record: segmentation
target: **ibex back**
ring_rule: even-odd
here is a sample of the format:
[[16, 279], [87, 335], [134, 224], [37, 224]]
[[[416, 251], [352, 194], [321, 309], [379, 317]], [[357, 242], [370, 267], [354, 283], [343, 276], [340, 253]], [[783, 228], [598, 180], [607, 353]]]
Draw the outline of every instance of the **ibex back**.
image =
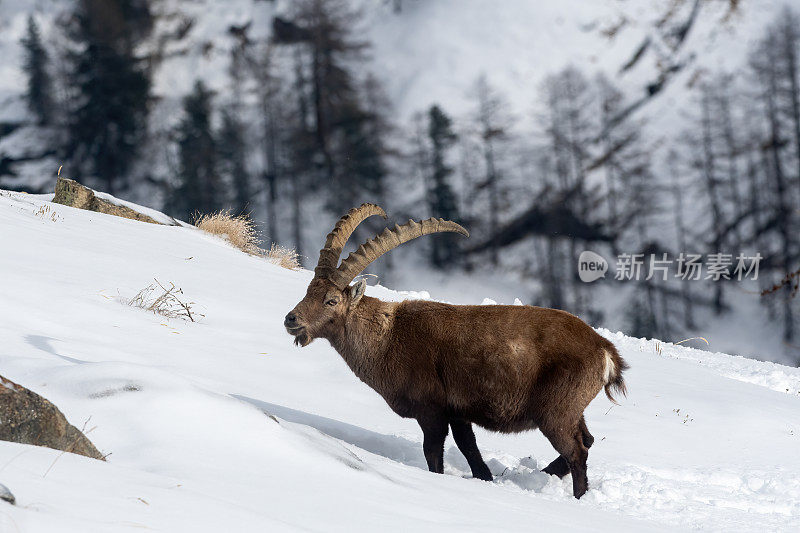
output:
[[358, 224], [371, 215], [387, 216], [379, 206], [365, 204], [342, 217], [328, 236], [306, 296], [285, 318], [285, 326], [298, 345], [306, 346], [316, 338], [326, 338], [359, 378], [381, 395], [398, 415], [417, 419], [424, 435], [423, 450], [430, 471], [443, 473], [443, 446], [449, 427], [475, 478], [491, 481], [492, 476], [477, 447], [471, 423], [498, 432], [516, 432], [539, 428], [560, 455], [543, 471], [561, 477], [572, 473], [574, 497], [579, 498], [587, 491], [586, 459], [593, 440], [582, 413], [602, 388], [613, 402], [612, 390], [626, 392], [622, 374], [627, 366], [611, 343], [574, 315], [558, 310], [527, 306], [460, 306], [427, 301], [384, 302], [364, 295], [366, 284], [363, 279], [351, 286], [352, 280], [379, 256], [409, 240], [434, 232], [456, 232], [468, 236], [468, 232], [456, 223], [435, 218], [394, 227], [363, 244], [337, 267], [341, 251]]

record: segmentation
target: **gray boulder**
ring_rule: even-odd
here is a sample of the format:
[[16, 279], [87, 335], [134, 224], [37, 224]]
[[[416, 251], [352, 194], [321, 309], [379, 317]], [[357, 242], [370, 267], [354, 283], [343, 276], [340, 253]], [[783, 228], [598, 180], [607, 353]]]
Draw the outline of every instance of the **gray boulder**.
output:
[[0, 499], [9, 503], [13, 505], [15, 504], [15, 497], [8, 488], [4, 485], [0, 483]]
[[103, 456], [82, 432], [70, 424], [58, 408], [46, 399], [20, 385], [0, 376], [0, 440], [42, 446], [104, 460]]

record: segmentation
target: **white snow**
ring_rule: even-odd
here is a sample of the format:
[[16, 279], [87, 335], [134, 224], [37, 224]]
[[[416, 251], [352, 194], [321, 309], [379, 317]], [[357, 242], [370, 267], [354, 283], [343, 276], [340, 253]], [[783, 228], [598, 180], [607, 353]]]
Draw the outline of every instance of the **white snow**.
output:
[[180, 226], [178, 225], [189, 226], [185, 223], [180, 221], [157, 210], [126, 201], [104, 192], [98, 191], [93, 191], [96, 196], [115, 205], [127, 207], [139, 213], [149, 217], [153, 220], [161, 224], [167, 225]]
[[[614, 342], [631, 366], [626, 376], [630, 396], [615, 407], [601, 394], [586, 411], [587, 422], [596, 439], [589, 456], [589, 492], [578, 502], [571, 497], [571, 479], [558, 480], [539, 472], [556, 454], [538, 431], [508, 436], [477, 431], [478, 444], [497, 479], [493, 484], [470, 479], [467, 463], [448, 438], [445, 475], [427, 473], [421, 449], [421, 433], [415, 422], [396, 417], [377, 394], [360, 382], [324, 340], [297, 349], [282, 327], [282, 317], [303, 295], [312, 272], [286, 270], [236, 250], [224, 242], [188, 228], [153, 225], [47, 203], [47, 198], [0, 191], [0, 374], [47, 397], [109, 457], [105, 463], [44, 448], [0, 442], [0, 481], [16, 496], [16, 507], [0, 501], [0, 531], [119, 531], [137, 528], [166, 531], [457, 531], [603, 530], [626, 531], [706, 529], [721, 531], [797, 531], [800, 524], [800, 370], [599, 330]], [[121, 304], [155, 279], [176, 284], [206, 315], [198, 324], [166, 318]], [[427, 293], [402, 294], [383, 287], [369, 287], [368, 294], [385, 298], [428, 297]], [[461, 297], [478, 304], [484, 297], [464, 285]], [[35, 214], [45, 204], [57, 213], [55, 220]]]

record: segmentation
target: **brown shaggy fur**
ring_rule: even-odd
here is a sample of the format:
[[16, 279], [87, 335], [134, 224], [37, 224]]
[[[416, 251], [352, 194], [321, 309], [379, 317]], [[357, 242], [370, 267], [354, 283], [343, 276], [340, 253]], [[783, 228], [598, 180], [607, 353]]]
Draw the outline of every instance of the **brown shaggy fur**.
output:
[[342, 291], [326, 279], [314, 278], [305, 297], [286, 318], [285, 326], [298, 345], [305, 346], [316, 338], [326, 338], [360, 379], [379, 393], [398, 415], [417, 419], [424, 433], [423, 448], [430, 471], [443, 472], [443, 446], [449, 425], [476, 478], [491, 480], [491, 474], [480, 456], [470, 424], [474, 423], [492, 431], [517, 432], [539, 428], [560, 454], [544, 471], [561, 477], [572, 472], [574, 496], [579, 498], [587, 489], [586, 460], [593, 439], [584, 421], [583, 411], [603, 387], [611, 400], [611, 387], [624, 393], [623, 371], [627, 368], [613, 344], [578, 318], [564, 311], [528, 306], [459, 306], [427, 301], [384, 302], [364, 295], [364, 280]]

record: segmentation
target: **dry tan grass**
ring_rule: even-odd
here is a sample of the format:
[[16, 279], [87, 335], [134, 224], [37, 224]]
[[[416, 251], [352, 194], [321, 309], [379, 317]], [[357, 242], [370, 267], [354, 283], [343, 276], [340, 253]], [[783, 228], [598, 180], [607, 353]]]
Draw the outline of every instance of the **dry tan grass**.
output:
[[195, 222], [195, 226], [204, 231], [227, 239], [232, 245], [247, 253], [255, 255], [261, 255], [262, 251], [258, 246], [258, 234], [256, 230], [255, 225], [248, 215], [233, 215], [228, 211], [221, 211], [216, 213], [203, 215], [196, 218]]
[[272, 244], [269, 250], [261, 249], [258, 244], [259, 240], [255, 224], [248, 215], [233, 215], [228, 211], [221, 211], [217, 213], [204, 215], [195, 218], [195, 226], [208, 233], [222, 237], [243, 252], [265, 258], [274, 264], [292, 270], [300, 269], [299, 257], [294, 249]]
[[48, 219], [53, 222], [57, 222], [60, 218], [60, 217], [48, 204], [44, 204], [39, 207], [33, 214], [43, 220]]
[[273, 243], [268, 251], [264, 250], [264, 257], [274, 264], [290, 270], [298, 270], [301, 266], [299, 261], [299, 257], [295, 249], [283, 247]]

